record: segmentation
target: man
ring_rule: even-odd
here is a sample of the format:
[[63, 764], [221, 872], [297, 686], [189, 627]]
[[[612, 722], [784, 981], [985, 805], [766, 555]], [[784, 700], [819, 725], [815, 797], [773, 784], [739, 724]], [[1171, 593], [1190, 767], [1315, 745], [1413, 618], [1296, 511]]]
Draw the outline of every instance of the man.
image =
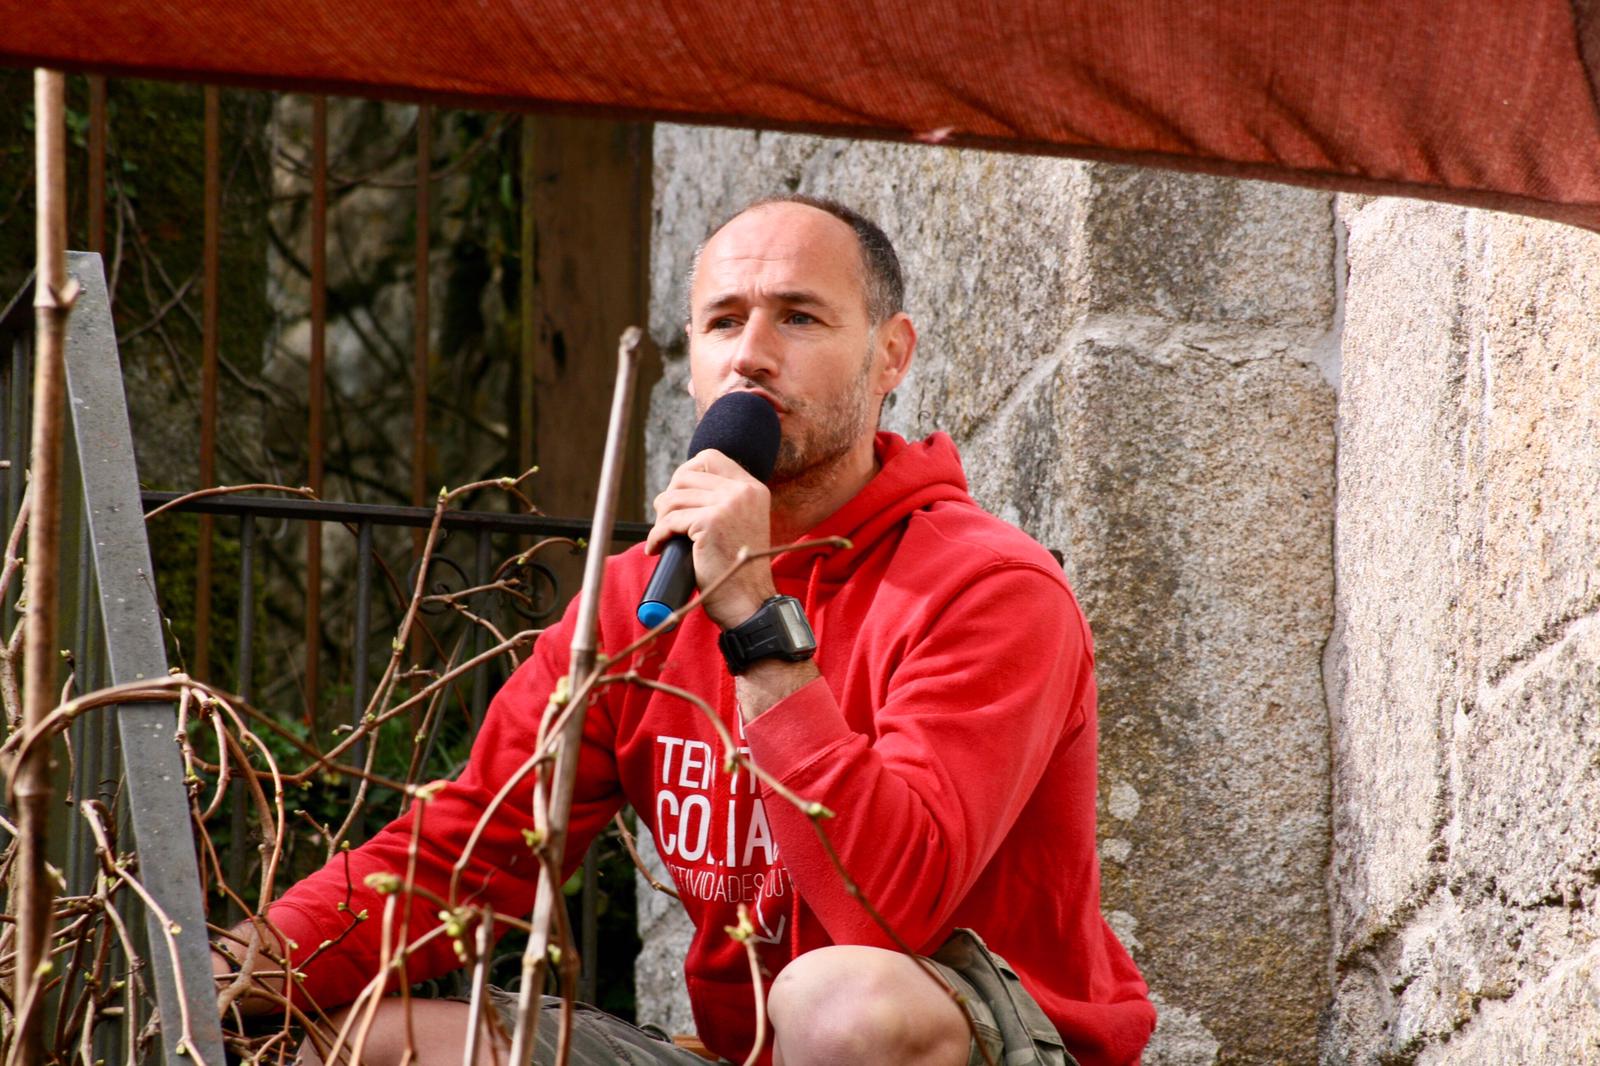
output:
[[[784, 434], [775, 474], [763, 485], [715, 450], [686, 461], [655, 501], [657, 520], [646, 545], [609, 561], [600, 627], [601, 648], [620, 648], [641, 632], [633, 613], [660, 546], [675, 533], [690, 536], [700, 584], [731, 569], [738, 551], [838, 535], [852, 546], [809, 549], [748, 563], [703, 598], [703, 609], [631, 664], [643, 676], [694, 692], [721, 717], [759, 768], [789, 790], [834, 812], [821, 823], [842, 865], [886, 926], [935, 965], [938, 980], [904, 953], [848, 888], [806, 813], [769, 786], [723, 765], [718, 736], [697, 706], [643, 685], [606, 687], [587, 720], [568, 856], [572, 863], [625, 798], [649, 825], [697, 930], [685, 967], [700, 1038], [722, 1057], [741, 1060], [755, 1040], [754, 992], [743, 947], [724, 933], [744, 903], [770, 984], [771, 1061], [784, 1066], [830, 1063], [964, 1064], [984, 1060], [951, 990], [960, 992], [995, 1063], [1134, 1063], [1155, 1023], [1143, 981], [1100, 915], [1095, 838], [1096, 711], [1090, 633], [1057, 565], [1041, 547], [972, 503], [953, 445], [942, 433], [914, 445], [875, 430], [884, 399], [908, 373], [917, 343], [893, 250], [879, 228], [840, 205], [797, 197], [753, 204], [715, 231], [697, 256], [688, 326], [691, 390], [700, 413], [726, 392], [752, 390], [776, 408]], [[409, 816], [288, 893], [269, 914], [300, 960], [325, 941], [338, 941], [307, 964], [305, 989], [323, 1004], [350, 1000], [372, 974], [380, 934], [373, 920], [351, 928], [351, 911], [381, 912], [363, 877], [406, 870], [409, 841], [418, 836], [417, 883], [439, 897], [449, 893], [449, 869], [484, 806], [531, 748], [541, 710], [567, 663], [572, 611], [497, 696], [465, 773], [422, 808], [416, 834]], [[530, 824], [527, 786], [491, 822], [461, 881], [460, 897], [511, 914], [529, 910], [535, 866], [520, 832]], [[408, 1044], [423, 1062], [459, 1062], [468, 1019], [463, 1004], [413, 1002], [411, 1027], [380, 1022], [366, 1046], [369, 1061], [398, 1062]], [[579, 1027], [602, 1061], [692, 1063], [685, 1053], [587, 1014]], [[772, 657], [746, 658], [737, 640], [719, 654], [719, 636], [762, 629], [786, 638]], [[456, 965], [451, 945], [442, 937], [413, 956], [412, 981]], [[437, 905], [417, 902], [411, 937], [437, 925]], [[810, 656], [801, 614], [816, 637]]]

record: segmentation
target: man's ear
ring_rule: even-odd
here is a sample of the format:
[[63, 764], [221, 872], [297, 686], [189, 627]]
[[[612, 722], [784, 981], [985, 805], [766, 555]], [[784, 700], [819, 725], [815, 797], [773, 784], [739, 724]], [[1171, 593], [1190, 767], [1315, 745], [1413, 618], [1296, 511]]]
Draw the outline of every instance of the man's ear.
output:
[[904, 379], [912, 364], [918, 338], [914, 324], [906, 313], [898, 312], [878, 328], [879, 364], [875, 373], [875, 391], [881, 396], [888, 396]]
[[[685, 320], [684, 329], [686, 344], [685, 348], [686, 358], [692, 359], [690, 352], [693, 339], [693, 326], [692, 321]], [[694, 392], [692, 365], [691, 361], [691, 371], [685, 378], [685, 389], [692, 399]]]

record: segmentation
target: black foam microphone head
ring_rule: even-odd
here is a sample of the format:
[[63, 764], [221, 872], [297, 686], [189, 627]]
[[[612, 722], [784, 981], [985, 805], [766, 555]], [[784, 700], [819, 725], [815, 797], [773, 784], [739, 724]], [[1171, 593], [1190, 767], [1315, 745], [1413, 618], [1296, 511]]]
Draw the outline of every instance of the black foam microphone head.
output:
[[708, 408], [694, 432], [688, 451], [690, 458], [704, 450], [714, 449], [728, 456], [759, 481], [765, 482], [771, 477], [779, 450], [781, 430], [779, 418], [773, 407], [759, 395], [744, 390], [724, 394]]

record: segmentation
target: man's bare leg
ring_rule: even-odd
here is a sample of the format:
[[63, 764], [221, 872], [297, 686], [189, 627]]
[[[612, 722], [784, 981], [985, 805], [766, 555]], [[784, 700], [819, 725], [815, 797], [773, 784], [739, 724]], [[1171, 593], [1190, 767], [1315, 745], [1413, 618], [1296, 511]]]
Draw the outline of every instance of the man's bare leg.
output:
[[[471, 1008], [463, 1002], [411, 998], [409, 1026], [404, 1002], [398, 997], [388, 997], [379, 1003], [366, 1037], [361, 1059], [363, 1066], [401, 1066], [409, 1042], [412, 1053], [409, 1066], [462, 1066]], [[477, 1066], [509, 1063], [509, 1047], [503, 1041], [496, 1043], [487, 1029], [480, 1029]], [[304, 1066], [323, 1066], [311, 1040], [302, 1043], [299, 1061]], [[358, 1015], [339, 1060], [347, 1063], [362, 1021]], [[348, 1007], [332, 1015], [333, 1031], [327, 1035], [329, 1042], [343, 1024], [349, 1012]]]
[[962, 1013], [943, 986], [923, 970], [914, 960], [897, 952], [865, 946], [833, 946], [806, 953], [789, 964], [774, 981], [767, 1002], [776, 1040], [774, 1066], [840, 1066], [864, 1063], [914, 1063], [927, 1066], [966, 1066], [970, 1051], [970, 1034]]

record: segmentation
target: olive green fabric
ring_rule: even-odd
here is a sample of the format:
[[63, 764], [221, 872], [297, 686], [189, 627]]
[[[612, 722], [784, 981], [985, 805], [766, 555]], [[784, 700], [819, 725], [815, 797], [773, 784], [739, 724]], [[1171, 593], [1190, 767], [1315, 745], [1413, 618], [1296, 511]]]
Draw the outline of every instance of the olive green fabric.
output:
[[[959, 929], [929, 959], [966, 1003], [979, 1037], [988, 1050], [994, 1066], [1078, 1066], [1076, 1059], [1066, 1050], [1058, 1032], [1003, 958], [989, 950], [980, 937], [971, 930]], [[969, 1057], [969, 1066], [980, 1066], [987, 1061], [975, 1042]]]
[[[1004, 959], [992, 952], [974, 932], [961, 928], [927, 961], [969, 1010], [977, 1038], [970, 1049], [969, 1066], [1078, 1066], [1052, 1025]], [[661, 1036], [630, 1024], [589, 1005], [574, 1004], [569, 1062], [572, 1066], [704, 1066], [705, 1060]], [[543, 1001], [543, 1015], [538, 1032], [535, 1063], [554, 1063], [559, 1036], [561, 1000], [547, 995]], [[501, 1025], [509, 1035], [515, 1025], [518, 1001], [515, 994], [492, 988], [489, 995]]]

